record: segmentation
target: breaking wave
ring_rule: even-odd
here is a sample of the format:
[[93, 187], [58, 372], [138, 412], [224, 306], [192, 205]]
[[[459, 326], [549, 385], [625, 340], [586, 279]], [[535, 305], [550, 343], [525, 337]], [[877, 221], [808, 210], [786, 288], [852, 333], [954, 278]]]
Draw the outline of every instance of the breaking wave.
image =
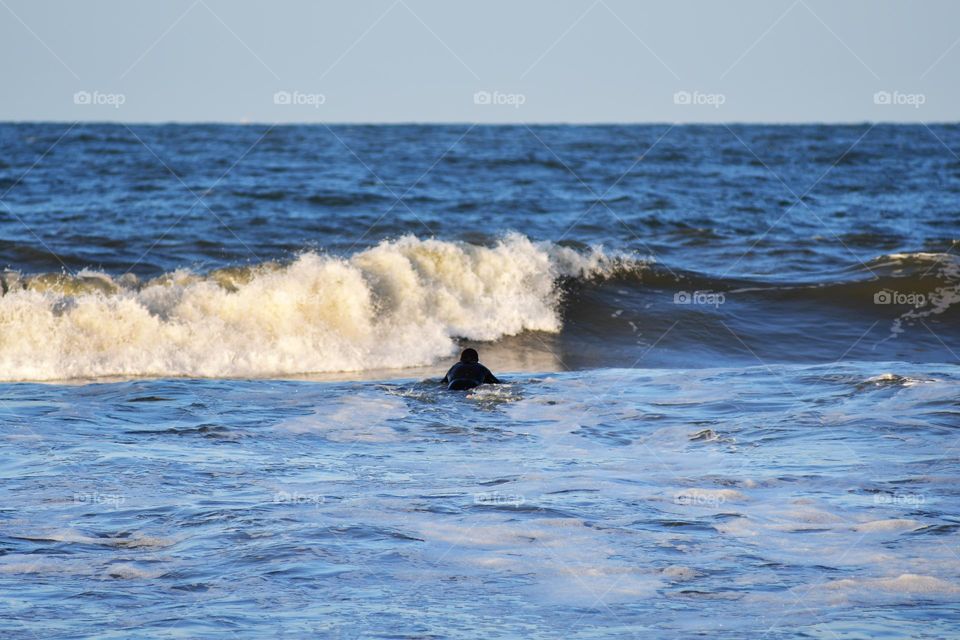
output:
[[[929, 322], [950, 341], [960, 298], [960, 261], [948, 254], [893, 254], [804, 282], [768, 282], [674, 270], [635, 255], [604, 252], [603, 247], [573, 248], [509, 233], [491, 246], [405, 236], [345, 257], [307, 252], [289, 262], [225, 268], [201, 274], [184, 268], [147, 281], [86, 270], [74, 275], [2, 273], [0, 307], [0, 380], [57, 380], [108, 377], [267, 377], [409, 368], [433, 364], [456, 352], [458, 340], [498, 342], [500, 362], [513, 354], [549, 349], [547, 334], [561, 334], [565, 368], [614, 362], [649, 337], [662, 348], [720, 353], [735, 351], [738, 343], [730, 339], [730, 328], [770, 358], [819, 358], [848, 349], [856, 338], [836, 329], [874, 318], [887, 336], [873, 356], [883, 358], [910, 348], [907, 328]], [[784, 342], [817, 335], [823, 353], [814, 353], [809, 345], [784, 354]], [[675, 304], [677, 294], [687, 300], [704, 291], [722, 294], [715, 305]]]
[[486, 341], [526, 331], [557, 332], [561, 329], [559, 280], [568, 277], [587, 277], [618, 268], [619, 260], [608, 256], [600, 249], [584, 252], [511, 234], [489, 247], [405, 236], [344, 258], [305, 252], [290, 263], [228, 268], [202, 275], [182, 269], [142, 283], [130, 274], [115, 278], [99, 272], [26, 276], [6, 271], [0, 303], [0, 377], [5, 380], [50, 380], [112, 376], [149, 376], [252, 377], [317, 372], [354, 371], [427, 365], [455, 351], [455, 337]]

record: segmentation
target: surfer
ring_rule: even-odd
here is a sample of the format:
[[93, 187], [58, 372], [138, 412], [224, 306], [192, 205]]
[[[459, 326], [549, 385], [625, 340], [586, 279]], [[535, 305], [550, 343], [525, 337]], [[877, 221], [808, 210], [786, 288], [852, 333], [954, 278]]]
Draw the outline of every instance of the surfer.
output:
[[470, 347], [462, 351], [459, 362], [452, 366], [441, 382], [448, 385], [448, 390], [468, 390], [485, 383], [490, 384], [498, 384], [502, 382], [494, 376], [490, 370], [480, 363], [477, 351]]

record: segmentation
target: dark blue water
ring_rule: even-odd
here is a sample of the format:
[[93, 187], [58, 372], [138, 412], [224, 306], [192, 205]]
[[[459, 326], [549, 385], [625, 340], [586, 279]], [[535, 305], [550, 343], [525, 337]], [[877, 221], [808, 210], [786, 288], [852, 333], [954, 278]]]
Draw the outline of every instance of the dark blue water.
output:
[[[15, 638], [157, 637], [528, 638], [670, 637], [949, 638], [960, 619], [958, 463], [960, 316], [960, 171], [958, 126], [362, 126], [94, 125], [0, 124], [0, 514], [0, 636]], [[466, 343], [508, 384], [464, 394], [444, 392], [436, 380]]]
[[[672, 268], [715, 274], [789, 279], [827, 274], [893, 252], [945, 252], [956, 246], [960, 161], [950, 150], [960, 146], [960, 126], [765, 126], [331, 126], [201, 125], [127, 126], [82, 124], [3, 125], [0, 131], [3, 200], [13, 212], [3, 218], [3, 261], [13, 268], [43, 271], [97, 267], [110, 272], [153, 274], [189, 265], [215, 266], [282, 258], [311, 247], [346, 253], [404, 233], [487, 243], [509, 228], [541, 240], [593, 243], [654, 254]], [[21, 218], [38, 236], [31, 235], [12, 214]]]

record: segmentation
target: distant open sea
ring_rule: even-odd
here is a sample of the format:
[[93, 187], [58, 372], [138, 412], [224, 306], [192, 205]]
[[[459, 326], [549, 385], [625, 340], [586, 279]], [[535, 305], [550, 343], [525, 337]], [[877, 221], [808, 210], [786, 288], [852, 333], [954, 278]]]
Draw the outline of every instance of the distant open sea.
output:
[[[957, 638], [960, 616], [960, 125], [311, 126], [0, 123], [0, 638], [263, 637], [400, 638]], [[507, 384], [446, 393], [438, 380], [467, 344]]]

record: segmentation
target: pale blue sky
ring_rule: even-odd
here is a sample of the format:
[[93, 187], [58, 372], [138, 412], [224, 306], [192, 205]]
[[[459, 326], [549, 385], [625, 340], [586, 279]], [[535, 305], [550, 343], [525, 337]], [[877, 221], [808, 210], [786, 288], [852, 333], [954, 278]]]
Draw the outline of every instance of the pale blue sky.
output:
[[212, 0], [128, 1], [0, 0], [0, 81], [2, 85], [1, 120], [48, 120], [334, 122], [474, 122], [945, 121], [960, 121], [960, 3], [949, 0], [719, 0], [646, 2], [622, 0], [501, 0], [474, 2], [443, 0], [266, 1]]

